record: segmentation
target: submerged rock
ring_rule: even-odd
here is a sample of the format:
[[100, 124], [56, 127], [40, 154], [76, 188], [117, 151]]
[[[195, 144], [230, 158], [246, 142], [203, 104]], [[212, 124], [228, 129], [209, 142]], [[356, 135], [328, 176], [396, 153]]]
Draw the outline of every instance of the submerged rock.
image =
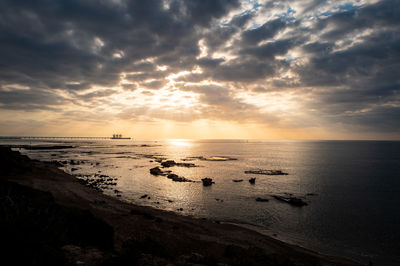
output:
[[250, 178], [249, 181], [250, 184], [255, 184], [256, 178]]
[[204, 179], [201, 179], [204, 187], [205, 186], [210, 186], [216, 182], [213, 182], [211, 178], [203, 178]]
[[309, 205], [306, 202], [299, 198], [293, 197], [287, 197], [275, 195], [273, 195], [274, 198], [278, 200], [289, 204], [293, 206], [300, 207]]
[[176, 163], [176, 166], [183, 167], [189, 167], [187, 168], [192, 167], [197, 167], [195, 164], [191, 163]]
[[260, 169], [257, 169], [253, 170], [247, 170], [243, 172], [246, 174], [253, 174], [270, 175], [288, 175], [288, 173], [286, 173], [280, 170], [276, 170]]

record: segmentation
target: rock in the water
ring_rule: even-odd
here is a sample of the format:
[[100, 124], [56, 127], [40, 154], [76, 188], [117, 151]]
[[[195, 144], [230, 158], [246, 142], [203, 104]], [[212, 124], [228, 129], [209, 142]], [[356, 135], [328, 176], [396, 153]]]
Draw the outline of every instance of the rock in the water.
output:
[[255, 184], [256, 178], [250, 178], [249, 181], [250, 184]]
[[169, 167], [177, 165], [175, 164], [177, 163], [173, 160], [166, 160], [168, 161], [161, 162], [161, 165], [164, 167]]
[[167, 178], [172, 180], [176, 182], [192, 182], [192, 180], [187, 179], [183, 177], [181, 177], [175, 174], [169, 174], [167, 177]]
[[256, 200], [256, 201], [261, 202], [268, 202], [269, 200], [269, 199], [257, 197]]
[[244, 180], [242, 179], [235, 179], [231, 181], [235, 182], [242, 182]]
[[204, 186], [210, 186], [214, 183], [211, 178], [203, 178], [202, 180], [201, 178], [203, 185]]
[[166, 175], [170, 173], [170, 171], [162, 171], [159, 167], [155, 167], [150, 169], [150, 174], [158, 176], [159, 175]]
[[188, 167], [188, 168], [192, 167], [196, 167], [196, 165], [192, 163], [176, 163], [176, 166], [183, 167]]
[[275, 195], [273, 195], [274, 198], [280, 201], [290, 204], [290, 205], [298, 207], [307, 206], [308, 204], [301, 199], [300, 198], [292, 197], [286, 197]]
[[261, 169], [258, 169], [254, 170], [247, 170], [243, 172], [246, 174], [252, 174], [269, 175], [288, 175], [288, 173], [286, 173], [280, 170], [271, 170]]
[[173, 160], [168, 160], [160, 163], [164, 167], [170, 167], [174, 166], [183, 167], [196, 167], [196, 165], [192, 163], [177, 163]]

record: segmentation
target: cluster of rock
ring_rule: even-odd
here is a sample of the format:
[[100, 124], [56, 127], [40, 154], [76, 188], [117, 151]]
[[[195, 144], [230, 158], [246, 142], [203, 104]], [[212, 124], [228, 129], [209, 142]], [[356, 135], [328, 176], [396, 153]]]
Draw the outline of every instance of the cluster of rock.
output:
[[161, 162], [161, 164], [164, 168], [165, 167], [180, 166], [178, 167], [196, 167], [196, 165], [192, 163], [178, 163], [173, 160], [167, 160], [163, 162]]
[[[169, 170], [163, 170], [159, 167], [158, 166], [150, 169], [150, 174], [157, 176], [165, 176], [175, 182], [196, 182], [194, 181], [177, 175], [173, 173]], [[167, 161], [160, 160], [162, 161], [158, 161], [161, 165], [163, 168], [167, 168], [175, 166], [186, 167], [196, 167], [196, 165], [191, 163], [178, 163], [173, 160], [165, 160]]]
[[[102, 192], [102, 191], [107, 190], [112, 190], [113, 188], [112, 187], [117, 185], [117, 182], [118, 178], [113, 178], [108, 176], [108, 175], [99, 174], [96, 174], [92, 175], [74, 175], [78, 178], [78, 182], [87, 186]], [[117, 197], [120, 193], [121, 192], [115, 189], [114, 188], [114, 193], [118, 194]]]

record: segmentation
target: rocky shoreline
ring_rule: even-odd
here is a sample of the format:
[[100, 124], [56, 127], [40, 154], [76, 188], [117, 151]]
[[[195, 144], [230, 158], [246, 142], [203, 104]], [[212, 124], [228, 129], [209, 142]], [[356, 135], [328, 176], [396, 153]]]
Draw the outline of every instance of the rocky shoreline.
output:
[[82, 184], [78, 179], [60, 170], [53, 164], [33, 160], [7, 148], [0, 148], [0, 197], [1, 206], [0, 225], [5, 255], [4, 259], [12, 261], [13, 265], [168, 265], [360, 265], [348, 259], [324, 255], [292, 245], [277, 240], [237, 226], [201, 219], [183, 216], [170, 212], [135, 205], [121, 201]]

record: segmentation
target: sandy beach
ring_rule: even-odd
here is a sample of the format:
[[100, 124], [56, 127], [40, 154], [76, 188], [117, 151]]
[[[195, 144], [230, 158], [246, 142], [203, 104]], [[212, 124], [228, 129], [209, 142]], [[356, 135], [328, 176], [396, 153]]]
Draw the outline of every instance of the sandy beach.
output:
[[5, 258], [14, 264], [23, 263], [27, 265], [173, 265], [360, 265], [348, 259], [320, 254], [303, 248], [285, 243], [259, 233], [230, 224], [184, 216], [171, 212], [133, 205], [103, 194], [78, 182], [76, 178], [58, 169], [56, 165], [33, 160], [7, 148], [0, 148], [1, 196], [1, 210], [0, 223], [1, 227]]

